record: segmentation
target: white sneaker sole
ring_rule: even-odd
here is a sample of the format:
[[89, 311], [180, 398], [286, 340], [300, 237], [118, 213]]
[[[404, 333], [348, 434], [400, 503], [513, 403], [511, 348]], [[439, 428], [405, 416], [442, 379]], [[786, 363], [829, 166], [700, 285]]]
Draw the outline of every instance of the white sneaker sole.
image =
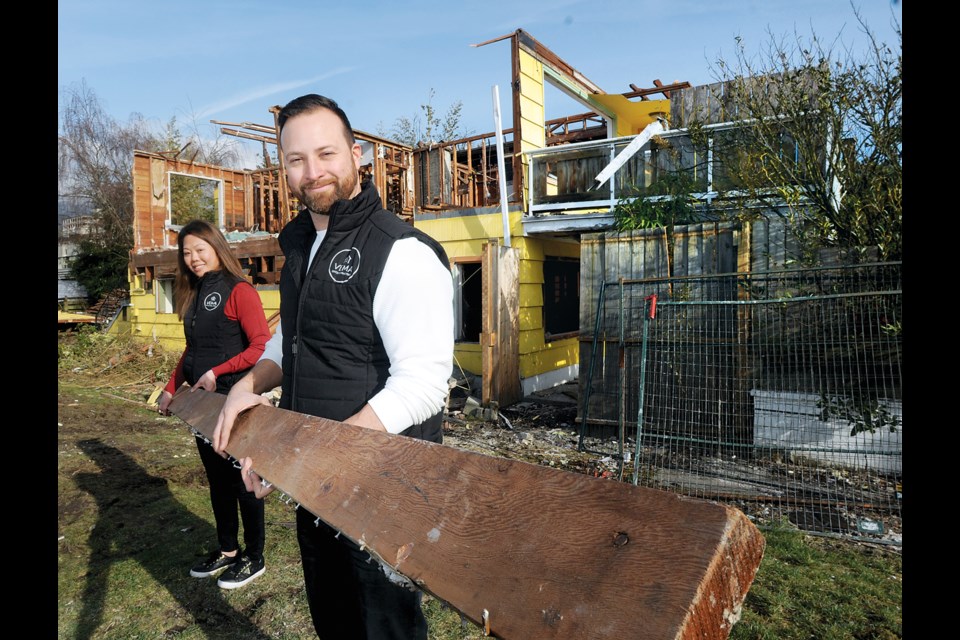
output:
[[221, 573], [233, 565], [227, 565], [214, 571], [208, 572], [198, 572], [191, 569], [189, 574], [193, 577], [198, 578], [203, 578], [215, 576]]
[[244, 580], [239, 582], [225, 582], [221, 580], [217, 581], [218, 586], [224, 589], [235, 589], [246, 585], [261, 575], [265, 572], [265, 567]]

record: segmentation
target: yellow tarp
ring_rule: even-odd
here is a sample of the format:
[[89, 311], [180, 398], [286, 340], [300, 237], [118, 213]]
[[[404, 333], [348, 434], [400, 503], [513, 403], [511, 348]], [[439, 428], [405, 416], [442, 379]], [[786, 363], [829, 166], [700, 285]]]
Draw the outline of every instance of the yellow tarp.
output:
[[96, 322], [96, 317], [88, 314], [69, 313], [58, 310], [58, 323], [91, 323]]
[[617, 117], [617, 136], [635, 135], [641, 131], [649, 124], [654, 121], [657, 115], [668, 116], [670, 112], [670, 100], [654, 100], [632, 101], [619, 94], [592, 94], [589, 99], [596, 101], [615, 113]]

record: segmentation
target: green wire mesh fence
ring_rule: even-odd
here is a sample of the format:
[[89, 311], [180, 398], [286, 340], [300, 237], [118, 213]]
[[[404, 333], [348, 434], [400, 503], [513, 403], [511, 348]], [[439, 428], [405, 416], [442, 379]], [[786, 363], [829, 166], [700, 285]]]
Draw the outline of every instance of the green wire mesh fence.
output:
[[875, 263], [866, 265], [605, 282], [600, 289], [588, 362], [581, 361], [582, 386], [580, 416], [580, 449], [585, 450], [585, 435], [605, 430], [621, 438], [621, 474], [644, 486], [733, 503], [761, 525], [788, 520], [805, 531], [900, 545], [902, 490], [902, 300], [900, 263]]

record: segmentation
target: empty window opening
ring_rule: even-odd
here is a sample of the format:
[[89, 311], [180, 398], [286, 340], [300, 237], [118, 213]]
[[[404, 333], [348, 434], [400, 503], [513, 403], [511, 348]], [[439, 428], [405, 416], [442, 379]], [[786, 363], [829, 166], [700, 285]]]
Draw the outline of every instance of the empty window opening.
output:
[[222, 226], [221, 221], [222, 214], [221, 209], [222, 200], [221, 193], [221, 184], [218, 180], [189, 175], [169, 173], [170, 187], [170, 225], [181, 226], [194, 219], [204, 220], [218, 227]]
[[174, 313], [174, 279], [170, 278], [155, 279], [156, 313]]
[[482, 329], [482, 272], [481, 263], [477, 262], [465, 263], [461, 262], [453, 265], [455, 282], [455, 326], [456, 332], [455, 339], [459, 342], [472, 342], [479, 343]]
[[579, 286], [580, 264], [578, 259], [546, 256], [543, 265], [544, 276], [543, 291], [543, 321], [545, 340], [569, 337], [579, 332]]

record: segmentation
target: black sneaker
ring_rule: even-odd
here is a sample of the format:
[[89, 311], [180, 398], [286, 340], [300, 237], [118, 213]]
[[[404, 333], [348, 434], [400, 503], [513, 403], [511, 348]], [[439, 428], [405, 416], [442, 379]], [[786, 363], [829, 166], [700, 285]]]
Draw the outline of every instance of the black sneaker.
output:
[[217, 583], [219, 587], [226, 589], [233, 589], [241, 587], [252, 581], [265, 572], [265, 563], [262, 557], [256, 560], [244, 554], [239, 561], [231, 567], [219, 578]]
[[201, 578], [212, 576], [229, 567], [237, 563], [240, 557], [239, 553], [231, 557], [225, 555], [218, 551], [205, 560], [194, 566], [190, 571], [190, 575], [194, 577]]

